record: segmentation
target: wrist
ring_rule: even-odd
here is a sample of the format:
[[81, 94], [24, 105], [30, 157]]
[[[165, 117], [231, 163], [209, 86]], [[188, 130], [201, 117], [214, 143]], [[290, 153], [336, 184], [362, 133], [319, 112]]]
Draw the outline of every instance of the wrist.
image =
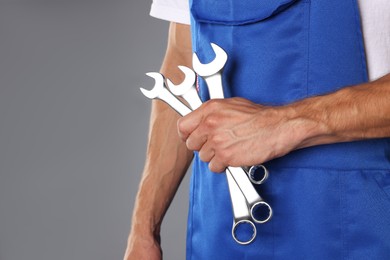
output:
[[309, 99], [291, 104], [283, 107], [284, 111], [289, 122], [290, 128], [294, 137], [298, 141], [296, 149], [322, 144], [327, 143], [332, 135], [331, 130], [326, 123], [326, 111], [316, 106], [314, 100]]
[[136, 219], [138, 218], [133, 218], [131, 229], [131, 234], [139, 236], [148, 237], [159, 238], [160, 236], [161, 225], [160, 224], [156, 224], [152, 221], [148, 221], [144, 218], [140, 218], [141, 220]]

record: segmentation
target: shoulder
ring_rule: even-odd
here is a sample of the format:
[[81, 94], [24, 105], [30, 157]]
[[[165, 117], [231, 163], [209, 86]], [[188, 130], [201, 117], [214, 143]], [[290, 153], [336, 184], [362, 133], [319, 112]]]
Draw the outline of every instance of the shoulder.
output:
[[189, 1], [187, 0], [153, 0], [152, 7], [151, 5], [150, 15], [157, 18], [169, 21], [174, 22], [185, 24], [189, 24], [190, 20]]

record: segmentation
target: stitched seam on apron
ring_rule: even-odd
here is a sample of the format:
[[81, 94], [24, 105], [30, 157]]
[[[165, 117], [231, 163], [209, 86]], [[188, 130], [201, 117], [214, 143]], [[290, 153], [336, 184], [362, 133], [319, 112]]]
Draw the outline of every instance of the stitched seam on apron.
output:
[[346, 209], [345, 205], [344, 190], [343, 180], [344, 176], [339, 171], [338, 175], [339, 179], [339, 189], [340, 195], [339, 193], [340, 199], [340, 233], [342, 257], [344, 259], [348, 258], [347, 257], [346, 247], [345, 230], [345, 226], [346, 228], [344, 216]]
[[361, 67], [364, 74], [360, 76], [362, 76], [364, 81], [368, 82], [368, 69], [366, 63], [366, 58], [365, 49], [362, 31], [360, 10], [358, 9], [358, 5], [357, 0], [351, 0], [355, 17], [356, 28], [358, 28], [356, 31], [357, 38], [360, 51], [359, 54], [361, 61]]
[[376, 176], [373, 178], [375, 182], [378, 186], [378, 187], [380, 190], [382, 194], [385, 198], [386, 199], [390, 202], [390, 196], [388, 192], [387, 193], [388, 188], [390, 191], [390, 187], [389, 186], [385, 186], [385, 187], [381, 184], [377, 177]]
[[308, 6], [309, 7], [305, 7], [305, 18], [307, 22], [307, 34], [306, 32], [307, 38], [307, 51], [306, 55], [307, 59], [306, 70], [306, 96], [310, 95], [309, 94], [309, 84], [310, 58], [310, 36], [311, 14], [311, 2], [309, 1], [305, 1]]
[[[275, 221], [271, 221], [272, 225], [271, 224], [272, 234], [272, 257], [275, 258]], [[270, 182], [271, 196], [274, 196], [274, 190], [273, 183], [272, 181]]]
[[187, 247], [188, 251], [186, 254], [186, 256], [190, 255], [189, 256], [191, 260], [193, 257], [192, 251], [193, 241], [193, 222], [194, 216], [193, 216], [195, 201], [194, 203], [195, 197], [196, 179], [194, 174], [194, 170], [192, 170], [192, 183], [191, 181], [192, 188], [191, 186], [192, 191], [190, 195], [191, 195], [191, 208], [189, 212], [190, 216], [189, 220], [190, 220], [191, 223], [186, 224], [190, 226], [191, 227], [186, 229], [189, 229], [186, 231], [191, 233], [189, 234], [188, 235], [189, 239], [187, 239]]

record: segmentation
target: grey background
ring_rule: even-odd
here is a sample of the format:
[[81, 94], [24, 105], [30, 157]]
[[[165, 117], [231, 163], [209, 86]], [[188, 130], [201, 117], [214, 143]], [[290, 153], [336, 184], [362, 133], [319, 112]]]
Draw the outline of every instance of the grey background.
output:
[[[158, 70], [165, 51], [168, 23], [147, 16], [152, 1], [116, 0], [105, 1], [81, 0], [0, 0], [0, 260], [122, 259], [130, 226], [130, 218], [144, 161], [150, 103], [139, 91], [139, 86], [151, 87], [153, 83], [144, 73]], [[166, 217], [162, 232], [165, 259], [184, 259], [188, 175]]]

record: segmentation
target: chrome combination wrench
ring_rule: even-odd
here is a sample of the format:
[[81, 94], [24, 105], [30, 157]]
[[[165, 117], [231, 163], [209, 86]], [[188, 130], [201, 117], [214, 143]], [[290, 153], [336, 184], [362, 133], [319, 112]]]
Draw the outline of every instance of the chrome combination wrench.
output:
[[[195, 71], [183, 66], [178, 67], [185, 75], [185, 79], [180, 85], [175, 85], [167, 78], [168, 91], [162, 74], [156, 73], [147, 73], [147, 75], [155, 79], [155, 85], [152, 90], [148, 90], [141, 88], [142, 93], [150, 99], [158, 99], [165, 102], [181, 115], [184, 116], [201, 106], [202, 102], [196, 89], [196, 73], [204, 79], [207, 85], [211, 99], [216, 98], [224, 98], [222, 83], [222, 70], [227, 60], [227, 55], [225, 51], [215, 44], [211, 44], [216, 56], [214, 60], [207, 64], [201, 64], [195, 52], [193, 58], [193, 67]], [[259, 195], [251, 183], [258, 184], [262, 183], [268, 178], [268, 171], [262, 164], [248, 168], [236, 167], [227, 166], [226, 173], [228, 186], [232, 204], [233, 216], [233, 220], [232, 235], [235, 241], [240, 244], [249, 244], [256, 238], [256, 227], [253, 222], [260, 223], [266, 223], [272, 216], [272, 208]], [[249, 236], [241, 236], [239, 230], [244, 225], [249, 225], [252, 232]], [[180, 96], [187, 102], [190, 108], [185, 105], [176, 96]], [[256, 170], [261, 169], [261, 171]]]

